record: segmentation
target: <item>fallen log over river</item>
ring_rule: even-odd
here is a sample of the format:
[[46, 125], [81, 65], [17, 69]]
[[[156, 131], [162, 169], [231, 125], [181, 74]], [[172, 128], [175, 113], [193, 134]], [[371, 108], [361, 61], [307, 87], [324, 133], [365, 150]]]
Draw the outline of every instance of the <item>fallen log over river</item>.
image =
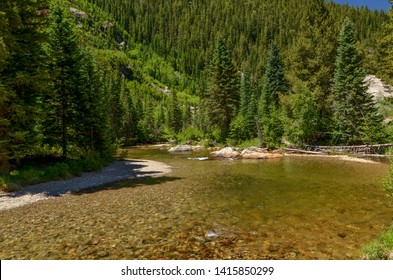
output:
[[376, 145], [365, 145], [343, 146], [316, 146], [308, 145], [304, 146], [304, 150], [306, 151], [324, 153], [344, 153], [367, 154], [386, 154], [389, 150], [393, 148], [393, 144], [378, 144]]

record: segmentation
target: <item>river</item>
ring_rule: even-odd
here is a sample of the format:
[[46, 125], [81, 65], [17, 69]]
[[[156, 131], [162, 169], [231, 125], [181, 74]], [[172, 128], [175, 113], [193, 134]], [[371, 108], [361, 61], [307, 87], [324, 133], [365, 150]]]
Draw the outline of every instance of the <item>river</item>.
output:
[[387, 172], [387, 164], [380, 163], [376, 164], [352, 162], [334, 158], [312, 157], [288, 157], [270, 160], [226, 160], [212, 159], [201, 161], [192, 159], [196, 157], [209, 156], [206, 151], [188, 154], [171, 154], [163, 147], [128, 148], [128, 157], [149, 159], [164, 162], [172, 166], [172, 172], [164, 177], [116, 183], [75, 195], [69, 195], [1, 212], [0, 218], [0, 259], [361, 259], [361, 246], [377, 237], [392, 221], [392, 205], [379, 181]]

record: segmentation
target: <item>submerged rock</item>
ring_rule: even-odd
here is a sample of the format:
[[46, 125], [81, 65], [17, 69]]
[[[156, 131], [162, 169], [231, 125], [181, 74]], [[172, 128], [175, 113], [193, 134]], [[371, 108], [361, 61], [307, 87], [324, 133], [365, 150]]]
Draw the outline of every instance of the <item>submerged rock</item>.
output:
[[169, 152], [186, 152], [193, 151], [193, 147], [190, 145], [179, 145], [169, 149]]
[[210, 159], [207, 157], [195, 157], [193, 158], [188, 158], [188, 160], [192, 160], [203, 161]]
[[218, 151], [212, 152], [211, 155], [216, 157], [231, 158], [236, 158], [240, 156], [240, 153], [234, 149], [230, 147], [229, 147], [222, 149]]

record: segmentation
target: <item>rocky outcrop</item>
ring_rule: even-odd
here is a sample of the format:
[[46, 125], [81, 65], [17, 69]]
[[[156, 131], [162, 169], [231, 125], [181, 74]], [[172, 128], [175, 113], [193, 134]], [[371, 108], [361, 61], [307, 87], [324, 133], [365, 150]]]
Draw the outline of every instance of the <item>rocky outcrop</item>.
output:
[[222, 149], [218, 151], [212, 152], [211, 155], [216, 157], [231, 158], [236, 158], [240, 156], [240, 153], [234, 149], [230, 147], [229, 147]]
[[202, 146], [183, 145], [182, 145], [179, 145], [174, 147], [167, 150], [170, 152], [187, 152], [198, 151], [204, 149], [204, 147]]
[[383, 81], [377, 77], [373, 75], [367, 75], [364, 81], [367, 85], [368, 86], [367, 91], [370, 94], [377, 100], [385, 98], [389, 98], [393, 97], [393, 87], [390, 85], [383, 83]]
[[76, 9], [72, 7], [69, 8], [70, 11], [74, 16], [75, 17], [78, 19], [86, 18], [89, 16], [86, 13], [80, 10]]

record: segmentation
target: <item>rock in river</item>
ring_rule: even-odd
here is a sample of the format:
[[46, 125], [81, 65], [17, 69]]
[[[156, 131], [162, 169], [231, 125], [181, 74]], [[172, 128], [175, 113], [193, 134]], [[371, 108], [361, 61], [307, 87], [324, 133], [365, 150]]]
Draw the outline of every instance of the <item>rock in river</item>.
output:
[[212, 152], [211, 155], [213, 156], [227, 158], [236, 158], [240, 156], [240, 153], [232, 148], [231, 147], [227, 147], [227, 148], [222, 149], [218, 151]]
[[198, 151], [204, 149], [204, 147], [202, 146], [183, 145], [182, 145], [179, 145], [174, 147], [170, 149], [169, 148], [169, 152], [185, 152]]
[[268, 159], [279, 158], [283, 157], [283, 155], [278, 153], [269, 153], [267, 150], [267, 149], [255, 147], [249, 147], [242, 151], [241, 156], [242, 158], [249, 159]]

